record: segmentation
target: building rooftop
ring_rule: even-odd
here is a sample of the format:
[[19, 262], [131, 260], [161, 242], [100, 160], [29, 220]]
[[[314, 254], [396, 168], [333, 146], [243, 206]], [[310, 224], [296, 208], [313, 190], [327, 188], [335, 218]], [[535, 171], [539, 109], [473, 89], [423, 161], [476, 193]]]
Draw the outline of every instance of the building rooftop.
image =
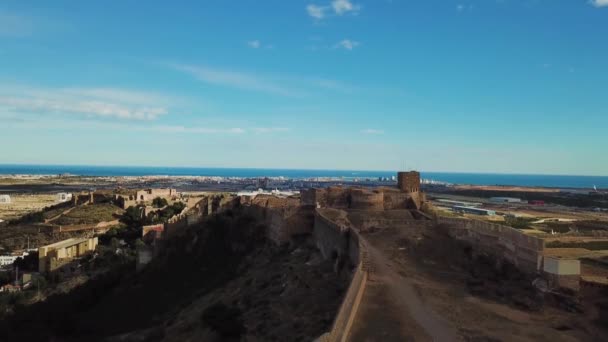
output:
[[57, 249], [67, 247], [81, 243], [90, 240], [87, 238], [82, 238], [78, 239], [74, 238], [70, 238], [70, 239], [65, 240], [41, 247], [42, 248], [52, 248]]

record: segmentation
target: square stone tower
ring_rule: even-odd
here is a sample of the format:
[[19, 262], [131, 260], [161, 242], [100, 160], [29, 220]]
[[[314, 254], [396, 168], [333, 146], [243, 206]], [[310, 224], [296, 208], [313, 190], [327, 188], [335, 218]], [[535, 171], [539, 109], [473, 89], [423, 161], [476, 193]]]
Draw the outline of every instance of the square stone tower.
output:
[[420, 173], [416, 171], [410, 171], [408, 172], [398, 172], [398, 188], [402, 191], [410, 193], [413, 192], [420, 192]]

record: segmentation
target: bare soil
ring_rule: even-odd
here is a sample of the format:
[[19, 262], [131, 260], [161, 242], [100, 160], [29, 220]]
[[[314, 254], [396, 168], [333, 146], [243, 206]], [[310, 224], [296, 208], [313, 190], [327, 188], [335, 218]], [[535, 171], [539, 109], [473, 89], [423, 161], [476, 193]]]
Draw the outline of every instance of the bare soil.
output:
[[[375, 269], [372, 277], [384, 285], [384, 291], [364, 300], [375, 302], [385, 298], [392, 312], [385, 313], [384, 321], [403, 321], [401, 336], [388, 336], [387, 341], [410, 340], [422, 341], [441, 340], [488, 341], [578, 341], [607, 340], [607, 332], [594, 323], [593, 299], [583, 304], [585, 311], [581, 313], [569, 312], [556, 306], [548, 299], [539, 294], [531, 285], [531, 279], [506, 265], [497, 268], [496, 260], [483, 255], [474, 255], [470, 247], [453, 240], [438, 230], [417, 230], [413, 227], [409, 229], [384, 229], [363, 236], [371, 245], [370, 255], [373, 259]], [[368, 329], [377, 325], [373, 316], [357, 317], [353, 333], [355, 337], [372, 336], [372, 340], [368, 338], [353, 339], [353, 341], [382, 340], [373, 338], [375, 332]]]

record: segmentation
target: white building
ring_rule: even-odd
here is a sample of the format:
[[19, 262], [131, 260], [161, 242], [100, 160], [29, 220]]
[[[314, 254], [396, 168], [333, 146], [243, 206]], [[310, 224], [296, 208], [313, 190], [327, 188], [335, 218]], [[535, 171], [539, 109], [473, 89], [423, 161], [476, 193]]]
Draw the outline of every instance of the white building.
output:
[[11, 197], [8, 195], [0, 195], [0, 204], [10, 204], [11, 202]]
[[29, 255], [29, 252], [24, 252], [20, 253], [15, 253], [4, 255], [0, 255], [0, 267], [3, 267], [8, 266], [13, 264], [16, 259], [20, 257], [23, 258], [28, 255]]
[[270, 195], [281, 198], [288, 197], [292, 196], [296, 194], [296, 192], [290, 191], [281, 191], [277, 189], [269, 191], [266, 191], [260, 188], [256, 191], [242, 191], [237, 193], [237, 196], [248, 196], [254, 198], [258, 195]]
[[60, 202], [64, 202], [68, 201], [72, 199], [72, 194], [70, 193], [66, 193], [62, 192], [57, 194], [57, 201]]

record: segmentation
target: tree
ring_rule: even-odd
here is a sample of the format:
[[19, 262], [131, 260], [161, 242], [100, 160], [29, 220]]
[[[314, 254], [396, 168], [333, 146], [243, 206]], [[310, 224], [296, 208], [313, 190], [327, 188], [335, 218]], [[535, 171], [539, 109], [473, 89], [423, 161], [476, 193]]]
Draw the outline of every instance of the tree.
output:
[[39, 256], [38, 251], [33, 251], [28, 253], [28, 255], [24, 257], [20, 257], [15, 260], [13, 264], [14, 267], [19, 267], [20, 272], [21, 271], [38, 271], [39, 263]]
[[141, 238], [135, 240], [135, 245], [136, 249], [138, 249], [144, 246], [145, 246], [145, 244], [142, 240]]
[[130, 227], [135, 227], [143, 225], [144, 221], [143, 214], [143, 208], [136, 206], [129, 206], [125, 211], [119, 220], [122, 223]]
[[113, 250], [115, 251], [120, 245], [120, 243], [118, 239], [114, 237], [112, 237], [110, 241], [110, 244]]
[[152, 204], [153, 206], [157, 208], [161, 208], [166, 206], [168, 205], [168, 201], [165, 198], [157, 197], [153, 199]]
[[0, 285], [3, 285], [9, 283], [12, 279], [12, 278], [8, 272], [0, 272]]

